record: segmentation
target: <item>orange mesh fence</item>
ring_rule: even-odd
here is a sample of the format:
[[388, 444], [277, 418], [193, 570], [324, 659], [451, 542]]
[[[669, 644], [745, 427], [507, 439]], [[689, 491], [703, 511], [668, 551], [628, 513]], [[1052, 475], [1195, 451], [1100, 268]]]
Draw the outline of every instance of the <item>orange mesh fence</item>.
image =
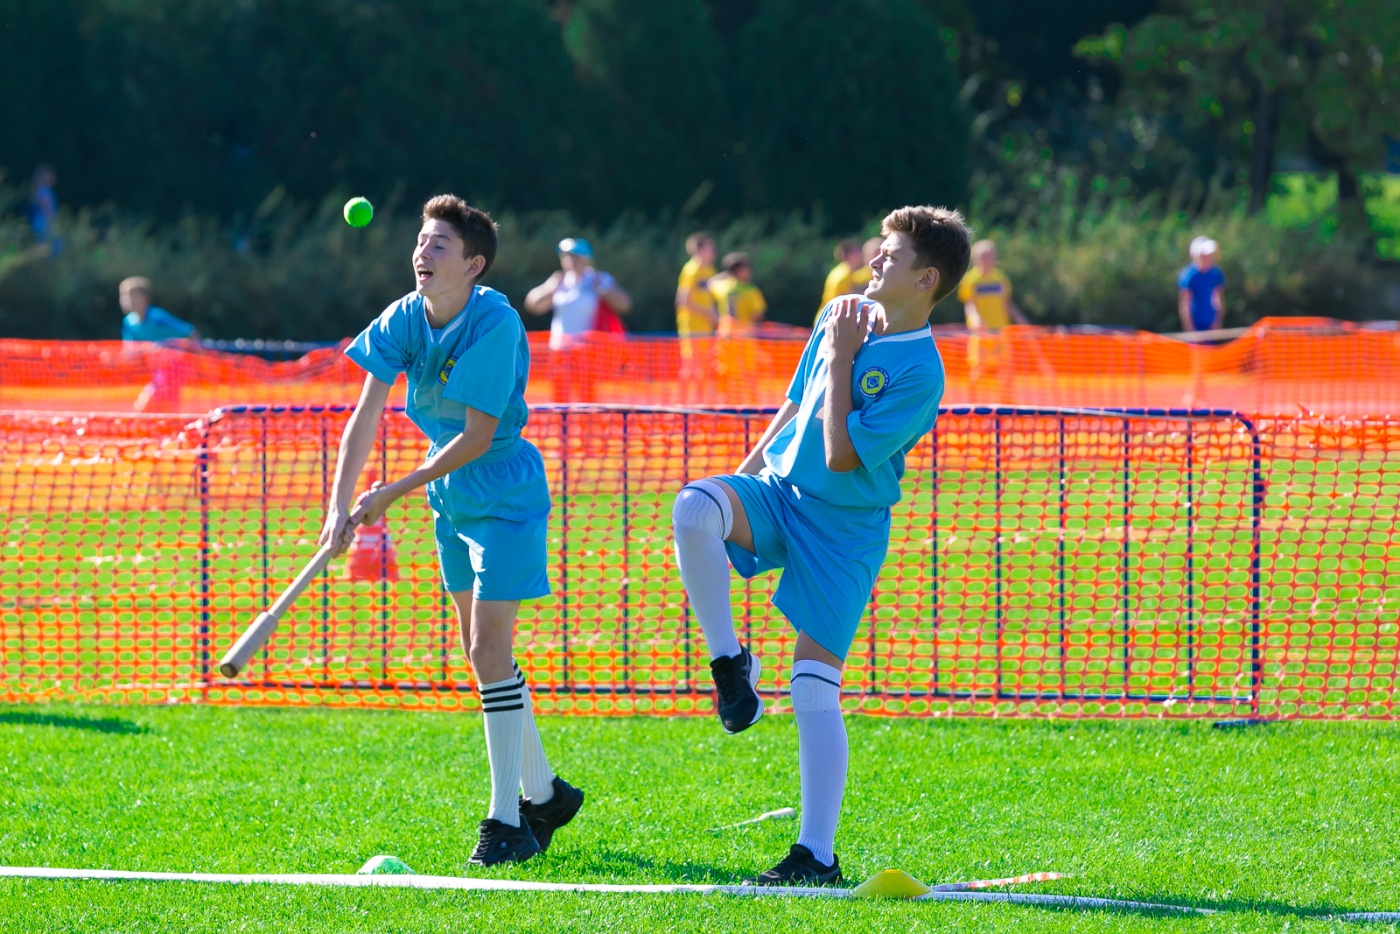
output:
[[[1143, 412], [951, 407], [909, 458], [904, 500], [893, 510], [891, 549], [851, 654], [844, 686], [848, 708], [888, 714], [1224, 717], [1394, 717], [1398, 709], [1400, 550], [1394, 520], [1400, 497], [1400, 420], [1246, 419], [1229, 412]], [[0, 414], [0, 697], [475, 708], [472, 680], [439, 579], [425, 502], [408, 499], [305, 594], [239, 681], [225, 681], [213, 666], [244, 625], [282, 590], [313, 553], [345, 410], [247, 407], [220, 411], [192, 423], [179, 417]], [[527, 433], [544, 454], [555, 503], [551, 526], [553, 596], [523, 607], [517, 651], [544, 711], [597, 713], [709, 711], [708, 655], [673, 566], [669, 521], [671, 498], [686, 479], [730, 471], [767, 422], [758, 410], [700, 412], [591, 407], [540, 407]], [[756, 653], [769, 659], [761, 688], [782, 703], [794, 635], [769, 602], [774, 576], [734, 586], [735, 619]], [[387, 413], [370, 469], [393, 476], [422, 461], [425, 443], [401, 413]]]
[[[1228, 408], [1253, 414], [1373, 416], [1400, 412], [1400, 332], [1319, 319], [1265, 319], [1236, 340], [1217, 346], [1195, 345], [1153, 334], [1017, 327], [981, 337], [951, 330], [936, 335], [949, 377], [945, 404], [1011, 404], [1049, 406]], [[353, 404], [365, 375], [334, 347], [317, 348], [296, 361], [277, 362], [188, 346], [123, 345], [117, 342], [44, 342], [0, 340], [0, 408], [23, 410], [181, 412], [196, 415], [226, 404]], [[544, 333], [531, 334], [530, 403], [594, 403], [618, 405], [755, 406], [781, 401], [803, 346], [801, 339], [690, 339], [590, 335], [565, 351], [550, 350]]]

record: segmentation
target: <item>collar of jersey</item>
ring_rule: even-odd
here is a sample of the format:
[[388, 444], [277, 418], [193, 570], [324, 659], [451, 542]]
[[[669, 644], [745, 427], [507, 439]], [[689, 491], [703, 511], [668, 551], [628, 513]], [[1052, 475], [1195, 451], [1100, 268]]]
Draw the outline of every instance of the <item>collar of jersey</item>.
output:
[[931, 340], [931, 325], [925, 325], [924, 327], [910, 331], [887, 335], [876, 335], [872, 332], [867, 339], [867, 343], [882, 342], [888, 343], [923, 340]]
[[431, 342], [440, 344], [467, 319], [480, 293], [480, 287], [474, 286], [467, 303], [459, 314], [448, 324], [438, 331], [434, 329], [427, 317], [426, 304], [426, 299], [420, 310], [425, 325]]

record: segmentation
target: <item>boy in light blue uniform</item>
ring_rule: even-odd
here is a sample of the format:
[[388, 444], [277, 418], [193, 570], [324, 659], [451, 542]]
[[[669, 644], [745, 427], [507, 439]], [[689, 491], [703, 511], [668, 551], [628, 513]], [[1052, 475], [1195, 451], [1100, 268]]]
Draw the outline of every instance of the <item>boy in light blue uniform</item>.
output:
[[718, 714], [727, 733], [741, 732], [761, 717], [764, 707], [756, 691], [761, 665], [738, 641], [731, 615], [729, 563], [744, 577], [783, 567], [773, 601], [798, 632], [791, 674], [792, 705], [798, 726], [802, 808], [798, 842], [777, 866], [745, 881], [756, 885], [837, 884], [842, 879], [833, 843], [845, 784], [848, 750], [840, 703], [841, 670], [889, 547], [890, 507], [898, 501], [906, 454], [933, 426], [944, 389], [944, 370], [927, 322], [934, 304], [957, 289], [970, 261], [970, 233], [959, 213], [942, 208], [908, 207], [891, 212], [881, 225], [884, 238], [864, 297], [838, 297], [826, 305], [800, 362], [782, 407], [736, 474], [691, 482], [678, 494], [673, 511], [677, 561], [691, 604], [711, 652]]
[[[532, 715], [530, 694], [510, 649], [519, 602], [548, 595], [546, 532], [550, 501], [541, 453], [520, 435], [529, 415], [524, 400], [530, 354], [520, 319], [503, 294], [477, 283], [495, 259], [498, 230], [489, 216], [452, 195], [442, 195], [427, 201], [413, 261], [417, 290], [392, 304], [352, 342], [345, 353], [369, 374], [342, 439], [334, 488], [321, 540], [347, 547], [357, 524], [377, 522], [394, 500], [426, 486], [443, 580], [458, 614], [463, 645], [479, 681], [492, 781], [491, 805], [469, 862], [482, 865], [525, 860], [549, 846], [553, 832], [574, 818], [584, 794], [555, 775], [548, 765]], [[388, 485], [376, 483], [350, 507], [350, 499], [372, 447], [390, 388], [401, 372], [408, 380], [407, 414], [431, 442], [423, 466]]]
[[195, 326], [179, 318], [162, 308], [150, 305], [151, 285], [148, 278], [141, 276], [133, 276], [123, 280], [119, 286], [119, 304], [124, 313], [121, 325], [122, 340], [126, 342], [157, 342], [172, 339], [199, 338]]

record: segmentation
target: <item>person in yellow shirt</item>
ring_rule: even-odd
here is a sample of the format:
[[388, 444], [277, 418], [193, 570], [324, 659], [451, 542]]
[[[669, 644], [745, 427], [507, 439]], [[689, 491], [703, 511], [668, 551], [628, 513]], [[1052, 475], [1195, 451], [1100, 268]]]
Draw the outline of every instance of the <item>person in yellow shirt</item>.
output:
[[752, 283], [752, 266], [746, 254], [741, 253], [726, 254], [721, 263], [722, 273], [710, 279], [710, 290], [714, 297], [719, 316], [718, 323], [718, 334], [722, 337], [752, 337], [766, 312], [766, 301], [760, 289]]
[[996, 332], [1013, 322], [1023, 325], [1029, 323], [1013, 300], [1010, 280], [996, 267], [997, 255], [993, 240], [981, 240], [972, 245], [972, 265], [959, 285], [958, 297], [964, 306], [966, 326], [970, 332], [967, 353], [969, 373], [975, 397], [980, 395], [980, 386], [987, 375], [1005, 376], [1002, 372], [1009, 355], [1002, 353], [1002, 346]]
[[871, 262], [879, 252], [883, 240], [879, 237], [873, 237], [866, 240], [861, 248], [862, 258], [862, 265], [852, 273], [851, 281], [856, 293], [863, 294], [872, 278]]
[[960, 283], [958, 297], [964, 306], [966, 325], [970, 331], [999, 330], [1013, 322], [1024, 325], [1029, 323], [1012, 299], [1011, 281], [996, 267], [997, 255], [994, 241], [982, 239], [972, 246], [973, 265]]
[[677, 332], [682, 338], [712, 334], [718, 322], [713, 295], [708, 287], [708, 282], [715, 274], [716, 243], [707, 232], [695, 232], [686, 239], [686, 250], [690, 258], [683, 267], [679, 276], [676, 298], [677, 320]]
[[853, 279], [854, 274], [864, 266], [861, 244], [856, 240], [847, 238], [840, 241], [834, 252], [836, 264], [829, 273], [826, 279], [818, 315], [832, 299], [845, 294], [862, 294], [865, 286], [857, 286]]

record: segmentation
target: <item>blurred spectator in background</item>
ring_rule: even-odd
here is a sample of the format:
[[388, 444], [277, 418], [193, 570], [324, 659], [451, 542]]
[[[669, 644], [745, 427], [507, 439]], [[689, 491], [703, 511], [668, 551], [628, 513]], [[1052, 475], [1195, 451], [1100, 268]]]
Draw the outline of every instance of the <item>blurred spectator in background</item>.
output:
[[54, 188], [56, 181], [56, 174], [52, 167], [45, 165], [38, 165], [34, 171], [25, 208], [28, 221], [38, 243], [47, 246], [50, 253], [58, 253], [60, 242], [55, 235], [54, 224], [57, 209]]
[[721, 272], [709, 280], [709, 288], [714, 296], [718, 314], [718, 333], [720, 337], [752, 337], [766, 312], [766, 301], [761, 291], [752, 282], [752, 267], [747, 255], [741, 252], [727, 254], [721, 262]]
[[972, 246], [972, 265], [959, 285], [958, 297], [964, 306], [966, 327], [971, 331], [998, 331], [1013, 322], [1024, 325], [1029, 322], [1013, 301], [1011, 284], [1005, 275], [996, 265], [998, 259], [994, 241], [982, 239]]
[[865, 241], [861, 248], [862, 265], [852, 273], [852, 284], [856, 293], [863, 294], [872, 277], [871, 261], [878, 255], [883, 240], [879, 237], [871, 237]]
[[716, 243], [707, 232], [694, 232], [687, 238], [685, 246], [689, 258], [679, 276], [676, 296], [677, 332], [680, 338], [681, 365], [678, 376], [684, 388], [685, 398], [689, 401], [697, 390], [696, 381], [709, 378], [714, 373], [714, 357], [707, 340], [698, 345], [691, 338], [711, 336], [719, 323], [713, 295], [709, 288], [709, 280], [715, 275]]
[[121, 329], [123, 340], [129, 342], [155, 342], [179, 338], [198, 339], [198, 333], [193, 325], [178, 318], [163, 309], [150, 305], [151, 285], [149, 279], [139, 276], [126, 278], [119, 285], [119, 300], [121, 309], [125, 312]]
[[713, 333], [718, 323], [713, 296], [708, 287], [709, 279], [715, 275], [716, 243], [707, 232], [695, 232], [688, 237], [685, 246], [689, 259], [684, 265], [679, 277], [676, 299], [677, 317], [677, 333], [682, 337], [706, 335]]
[[1191, 242], [1189, 252], [1193, 262], [1182, 270], [1178, 279], [1179, 310], [1183, 331], [1201, 331], [1216, 330], [1222, 328], [1224, 312], [1223, 289], [1227, 279], [1217, 264], [1218, 244], [1208, 237], [1198, 236]]
[[593, 248], [587, 240], [580, 238], [566, 238], [558, 243], [558, 255], [561, 268], [527, 294], [524, 307], [530, 313], [541, 315], [552, 312], [550, 347], [557, 350], [566, 347], [576, 337], [591, 331], [620, 333], [624, 331], [618, 316], [627, 314], [632, 308], [631, 297], [610, 274], [595, 269]]
[[856, 240], [847, 238], [840, 241], [834, 252], [836, 263], [827, 276], [818, 313], [833, 299], [841, 295], [863, 292], [863, 286], [857, 286], [854, 280], [855, 273], [864, 266], [861, 244]]
[[[972, 265], [959, 285], [958, 296], [964, 307], [965, 323], [970, 332], [967, 348], [967, 358], [973, 398], [978, 401], [992, 401], [1004, 398], [1010, 371], [1011, 356], [996, 333], [1011, 323], [1028, 324], [1027, 320], [1012, 299], [1012, 289], [1008, 278], [996, 267], [997, 255], [994, 242], [982, 240], [973, 244], [971, 251]], [[985, 382], [994, 377], [997, 383]]]
[[[125, 278], [119, 285], [119, 305], [125, 313], [121, 327], [123, 341], [129, 343], [151, 343], [177, 339], [197, 340], [199, 336], [193, 325], [178, 318], [163, 309], [150, 305], [151, 283], [146, 277]], [[151, 357], [152, 379], [142, 390], [134, 404], [134, 410], [142, 412], [178, 411], [180, 407], [180, 393], [191, 372], [185, 353], [161, 348]]]

